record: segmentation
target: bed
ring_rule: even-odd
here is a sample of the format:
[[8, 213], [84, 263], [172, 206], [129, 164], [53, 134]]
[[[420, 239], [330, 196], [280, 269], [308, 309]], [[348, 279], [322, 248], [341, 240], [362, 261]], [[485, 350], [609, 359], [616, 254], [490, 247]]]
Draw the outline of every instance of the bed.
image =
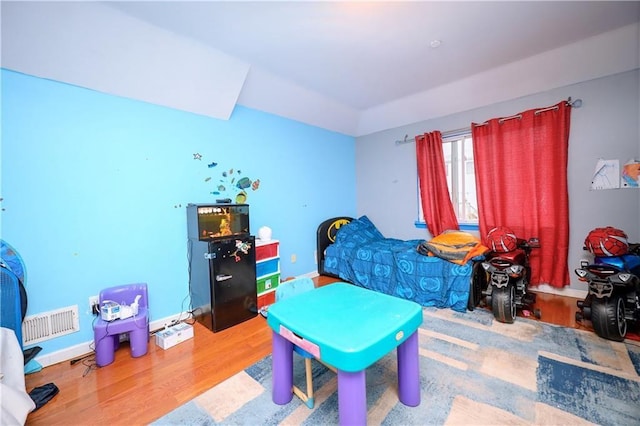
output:
[[474, 261], [461, 265], [433, 256], [427, 256], [418, 252], [417, 248], [425, 240], [402, 240], [384, 237], [366, 215], [356, 219], [345, 216], [328, 219], [321, 223], [317, 230], [317, 257], [319, 274], [335, 277], [365, 288], [414, 301], [423, 306], [434, 306], [440, 308], [448, 308], [462, 312], [467, 310]]

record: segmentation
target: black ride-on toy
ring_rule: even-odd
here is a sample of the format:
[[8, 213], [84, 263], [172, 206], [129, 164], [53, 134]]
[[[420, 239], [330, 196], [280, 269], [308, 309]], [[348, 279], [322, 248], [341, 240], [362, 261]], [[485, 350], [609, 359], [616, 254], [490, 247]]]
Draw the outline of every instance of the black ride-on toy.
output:
[[614, 341], [621, 341], [625, 338], [628, 328], [640, 326], [640, 244], [628, 244], [626, 240], [627, 236], [623, 231], [609, 227], [592, 230], [586, 240], [584, 248], [594, 254], [594, 259], [592, 263], [582, 262], [581, 267], [575, 270], [580, 280], [588, 283], [588, 293], [586, 299], [577, 301], [578, 311], [575, 316], [576, 322], [580, 323], [584, 320], [590, 321], [596, 334], [603, 338]]
[[504, 323], [514, 323], [518, 309], [531, 311], [537, 319], [541, 318], [541, 311], [533, 307], [536, 300], [535, 294], [528, 291], [531, 269], [529, 265], [529, 257], [532, 249], [540, 246], [537, 238], [532, 238], [528, 240], [517, 238], [511, 229], [499, 227], [491, 230], [487, 237], [488, 244], [491, 250], [486, 256], [485, 260], [474, 265], [469, 306], [470, 311], [475, 306], [484, 302], [492, 311], [497, 320]]

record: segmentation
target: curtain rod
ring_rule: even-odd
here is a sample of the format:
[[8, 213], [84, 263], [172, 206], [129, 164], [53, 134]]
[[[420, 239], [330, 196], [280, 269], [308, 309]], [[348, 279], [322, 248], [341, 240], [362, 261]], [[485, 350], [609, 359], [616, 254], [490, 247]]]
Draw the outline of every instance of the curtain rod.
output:
[[[442, 132], [442, 137], [443, 139], [471, 132], [471, 126]], [[408, 133], [407, 135], [406, 133], [403, 140], [396, 140], [394, 144], [398, 145], [415, 142], [415, 138], [409, 139]]]
[[[471, 132], [471, 127], [461, 128], [442, 132], [442, 139], [455, 136]], [[581, 107], [582, 103], [581, 99], [572, 100], [570, 96], [566, 102], [568, 106], [575, 108]], [[409, 139], [408, 134], [405, 134], [404, 139], [395, 141], [395, 145], [401, 145], [409, 143], [415, 142], [415, 138]], [[516, 115], [502, 118], [499, 119], [500, 124], [501, 123], [508, 120], [522, 117], [521, 113]], [[557, 109], [557, 106], [550, 106], [552, 107], [543, 108], [535, 111], [534, 114], [538, 114], [543, 112], [552, 110]], [[475, 125], [478, 126], [483, 126], [489, 123], [487, 122]]]

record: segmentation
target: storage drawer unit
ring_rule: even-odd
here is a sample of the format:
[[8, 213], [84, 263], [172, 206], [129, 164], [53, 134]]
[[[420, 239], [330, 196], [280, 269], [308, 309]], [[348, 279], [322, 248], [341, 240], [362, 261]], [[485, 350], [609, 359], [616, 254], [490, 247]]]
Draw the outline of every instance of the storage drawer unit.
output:
[[261, 294], [268, 291], [276, 289], [280, 282], [280, 274], [278, 273], [273, 274], [257, 278], [257, 294]]
[[275, 258], [259, 262], [259, 260], [256, 264], [256, 276], [259, 277], [272, 274], [279, 273], [279, 258]]
[[280, 282], [280, 269], [279, 246], [279, 241], [275, 240], [264, 241], [260, 240], [256, 240], [256, 281], [258, 301], [258, 309], [272, 304], [275, 300], [275, 290]]
[[275, 291], [270, 291], [264, 293], [259, 296], [258, 297], [258, 306], [261, 307], [268, 306], [274, 303], [275, 301]]
[[[256, 258], [258, 261], [271, 258], [277, 258], [279, 255], [279, 246], [278, 242], [274, 241], [269, 241], [267, 242], [257, 243], [256, 252]], [[261, 241], [260, 239], [255, 241]]]

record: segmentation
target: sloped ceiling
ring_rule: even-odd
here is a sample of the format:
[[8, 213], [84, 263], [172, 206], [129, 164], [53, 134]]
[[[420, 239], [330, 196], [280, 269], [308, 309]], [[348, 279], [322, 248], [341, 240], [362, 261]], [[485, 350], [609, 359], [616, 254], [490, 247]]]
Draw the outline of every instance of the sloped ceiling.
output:
[[214, 2], [106, 2], [102, 3], [26, 2], [2, 2], [2, 67], [227, 120], [237, 103], [350, 135], [359, 136], [639, 67], [640, 2]]

